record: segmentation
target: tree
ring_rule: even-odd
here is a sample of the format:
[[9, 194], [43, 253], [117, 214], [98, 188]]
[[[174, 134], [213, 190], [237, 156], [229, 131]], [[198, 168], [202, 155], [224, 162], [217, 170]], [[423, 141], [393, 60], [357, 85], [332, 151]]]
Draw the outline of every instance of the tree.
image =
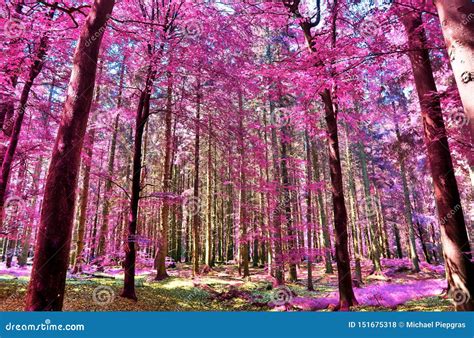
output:
[[73, 59], [73, 68], [61, 120], [54, 147], [45, 187], [40, 224], [35, 251], [35, 258], [28, 290], [26, 310], [42, 310], [57, 311], [62, 309], [67, 267], [68, 267], [74, 212], [75, 194], [83, 140], [86, 129], [93, 94], [99, 49], [108, 19], [115, 4], [115, 0], [95, 0], [83, 26]]
[[426, 48], [426, 38], [420, 13], [415, 11], [401, 13], [401, 19], [405, 27], [408, 37], [408, 42], [410, 50], [409, 54], [423, 119], [424, 136], [434, 187], [434, 191], [441, 231], [441, 239], [444, 252], [449, 292], [468, 295], [467, 301], [461, 304], [456, 304], [457, 310], [474, 310], [474, 300], [471, 296], [474, 292], [474, 267], [471, 258], [471, 251], [464, 219], [458, 187], [454, 173], [453, 166], [439, 99], [428, 52]]
[[[171, 163], [172, 141], [172, 102], [173, 82], [172, 75], [168, 73], [168, 80], [167, 97], [165, 113], [165, 149], [164, 166], [162, 182], [163, 190], [165, 194], [169, 193], [171, 182]], [[157, 274], [155, 278], [157, 280], [165, 279], [168, 275], [166, 271], [165, 259], [167, 255], [168, 249], [169, 214], [169, 201], [165, 198], [162, 208], [161, 219], [162, 229], [156, 259]]]

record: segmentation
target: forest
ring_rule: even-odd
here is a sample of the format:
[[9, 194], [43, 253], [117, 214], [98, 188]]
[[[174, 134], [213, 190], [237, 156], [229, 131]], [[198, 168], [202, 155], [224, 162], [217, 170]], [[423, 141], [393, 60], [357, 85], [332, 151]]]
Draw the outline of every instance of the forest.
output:
[[0, 311], [474, 311], [474, 1], [463, 0], [2, 0], [0, 7], [0, 159]]

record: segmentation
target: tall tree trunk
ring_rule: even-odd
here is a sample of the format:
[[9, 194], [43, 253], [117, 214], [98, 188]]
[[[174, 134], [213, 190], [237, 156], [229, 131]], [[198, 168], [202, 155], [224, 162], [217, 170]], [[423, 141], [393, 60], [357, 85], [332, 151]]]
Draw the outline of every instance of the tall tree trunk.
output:
[[[321, 228], [321, 234], [323, 244], [322, 246], [324, 251], [325, 271], [328, 274], [332, 274], [333, 270], [331, 256], [331, 245], [328, 222], [328, 219], [326, 215], [324, 203], [323, 198], [323, 192], [318, 191], [316, 196], [317, 198], [316, 202], [317, 202], [319, 221]], [[313, 140], [312, 153], [312, 158], [313, 170], [316, 182], [319, 182], [321, 180], [319, 159], [318, 152], [315, 142]]]
[[370, 255], [374, 265], [374, 273], [381, 273], [382, 269], [380, 259], [381, 250], [378, 239], [380, 235], [378, 229], [377, 223], [375, 218], [376, 214], [376, 207], [375, 198], [372, 197], [372, 193], [370, 187], [370, 181], [368, 176], [367, 161], [366, 155], [363, 144], [360, 142], [358, 143], [359, 151], [359, 155], [361, 166], [363, 182], [365, 199], [366, 214], [369, 225], [370, 234], [372, 239], [370, 251]]
[[[114, 170], [114, 166], [118, 132], [120, 115], [117, 112], [115, 119], [113, 130], [108, 163], [107, 170], [107, 179], [105, 183], [105, 192], [104, 205], [102, 211], [102, 224], [100, 234], [98, 250], [98, 255], [101, 256], [105, 255], [106, 251], [106, 241], [109, 229], [109, 213], [111, 201], [110, 200], [112, 188], [112, 182]], [[126, 57], [124, 55], [120, 70], [119, 91], [117, 103], [117, 108], [122, 107], [122, 97]]]
[[426, 47], [426, 36], [420, 14], [411, 12], [402, 16], [402, 20], [407, 32], [410, 51], [409, 55], [413, 70], [414, 77], [420, 103], [424, 127], [424, 134], [427, 153], [432, 175], [439, 222], [441, 227], [441, 241], [443, 246], [446, 266], [446, 274], [449, 286], [449, 292], [457, 298], [461, 295], [465, 301], [456, 303], [456, 310], [474, 310], [474, 263], [471, 261], [472, 257], [457, 184], [454, 173], [451, 156], [441, 109], [440, 101], [434, 79], [428, 51]]
[[283, 187], [283, 211], [284, 211], [287, 228], [288, 237], [289, 263], [289, 280], [293, 282], [297, 281], [297, 274], [294, 251], [295, 251], [295, 242], [292, 218], [291, 200], [290, 182], [288, 168], [288, 150], [290, 137], [284, 116], [280, 113], [281, 135], [281, 176]]
[[52, 156], [46, 183], [33, 267], [27, 295], [26, 310], [61, 310], [63, 303], [66, 275], [69, 259], [77, 182], [81, 151], [94, 89], [98, 54], [104, 30], [114, 5], [114, 0], [95, 0], [82, 29], [74, 56], [71, 79], [67, 92], [67, 96]]
[[134, 143], [134, 149], [132, 169], [132, 185], [130, 199], [130, 210], [127, 235], [127, 240], [125, 247], [124, 274], [125, 273], [124, 286], [121, 297], [137, 300], [135, 292], [135, 272], [136, 250], [135, 244], [137, 237], [137, 225], [139, 204], [141, 188], [142, 148], [144, 131], [149, 115], [152, 78], [154, 77], [151, 66], [149, 66], [145, 87], [140, 97], [136, 115], [136, 119]]
[[419, 259], [416, 250], [416, 241], [413, 220], [412, 213], [412, 209], [410, 199], [410, 194], [407, 181], [406, 172], [405, 155], [404, 157], [402, 146], [402, 142], [400, 132], [397, 125], [396, 134], [398, 142], [397, 150], [400, 167], [400, 173], [402, 181], [403, 192], [404, 198], [404, 208], [405, 218], [408, 226], [410, 255], [414, 272], [420, 272]]
[[357, 207], [357, 193], [355, 179], [354, 180], [353, 159], [352, 152], [350, 148], [350, 143], [348, 127], [346, 125], [346, 156], [348, 175], [349, 200], [350, 212], [351, 217], [350, 218], [351, 228], [353, 247], [353, 253], [355, 265], [355, 275], [354, 279], [360, 284], [362, 284], [362, 274], [360, 258], [361, 258], [361, 251], [360, 246], [361, 244], [359, 240], [360, 236], [360, 230], [358, 224], [359, 217], [359, 213]]
[[[273, 235], [272, 240], [274, 248], [273, 252], [274, 256], [272, 260], [274, 266], [273, 270], [277, 285], [281, 285], [285, 283], [285, 279], [284, 270], [285, 262], [283, 254], [281, 219], [281, 210], [284, 210], [283, 199], [283, 193], [280, 184], [281, 180], [280, 173], [281, 172], [280, 165], [280, 159], [278, 143], [275, 127], [271, 128], [272, 159], [274, 181], [277, 182], [276, 195], [277, 201], [273, 211], [272, 220], [273, 229], [271, 231]], [[270, 100], [270, 124], [274, 127], [276, 125], [276, 121], [273, 102]]]
[[329, 89], [325, 89], [321, 94], [325, 106], [325, 110], [328, 135], [329, 155], [330, 171], [332, 190], [332, 194], [334, 213], [335, 239], [336, 253], [336, 260], [338, 271], [339, 299], [339, 308], [345, 310], [350, 307], [358, 304], [352, 288], [352, 283], [350, 261], [348, 250], [347, 221], [347, 214], [344, 200], [341, 165], [339, 149], [337, 123], [337, 110], [333, 105], [331, 94]]
[[95, 129], [93, 128], [87, 132], [85, 143], [85, 155], [83, 158], [83, 184], [80, 202], [80, 212], [77, 230], [77, 238], [75, 256], [72, 273], [77, 273], [82, 271], [82, 264], [85, 262], [83, 253], [85, 228], [87, 216], [87, 211], [89, 191], [90, 177], [91, 165], [95, 135]]
[[[169, 193], [171, 180], [171, 163], [172, 141], [172, 95], [173, 91], [172, 82], [172, 75], [168, 74], [167, 101], [165, 115], [165, 153], [163, 174], [162, 183], [163, 191], [165, 195]], [[169, 201], [165, 196], [163, 203], [161, 213], [161, 220], [162, 228], [158, 243], [159, 243], [158, 250], [156, 257], [156, 262], [157, 274], [154, 280], [161, 280], [168, 277], [165, 262], [168, 250], [169, 211], [170, 208]]]
[[[199, 76], [198, 78], [196, 100], [196, 110], [195, 133], [194, 165], [194, 180], [193, 193], [194, 203], [200, 204], [199, 187], [199, 177], [200, 155], [200, 115], [202, 94], [201, 91], [201, 81]], [[201, 223], [200, 210], [199, 206], [196, 206], [192, 216], [192, 232], [193, 248], [192, 255], [193, 275], [199, 275], [200, 245], [199, 235], [200, 223]]]
[[[34, 216], [30, 216], [29, 224], [26, 227], [26, 233], [24, 239], [21, 255], [18, 260], [19, 266], [26, 266], [30, 250], [31, 240], [33, 233], [35, 221]], [[34, 196], [31, 204], [35, 216], [38, 208], [38, 193], [40, 182], [40, 177], [42, 172], [43, 158], [44, 157], [40, 156], [36, 163], [33, 176], [34, 182], [30, 194]]]
[[245, 158], [244, 127], [243, 120], [244, 116], [243, 105], [243, 95], [240, 89], [238, 94], [239, 106], [239, 137], [238, 141], [239, 157], [239, 168], [240, 180], [239, 213], [240, 211], [239, 224], [240, 228], [239, 249], [240, 254], [239, 261], [239, 273], [243, 267], [242, 277], [247, 277], [250, 275], [249, 270], [249, 256], [248, 249], [247, 226], [249, 219], [247, 209], [248, 209], [247, 202], [246, 168]]
[[312, 194], [311, 190], [312, 178], [311, 153], [311, 144], [309, 140], [308, 132], [306, 130], [305, 135], [306, 161], [307, 161], [306, 168], [307, 185], [306, 192], [306, 200], [307, 208], [306, 212], [307, 234], [307, 288], [310, 292], [314, 290], [312, 278], [312, 219]]
[[210, 267], [212, 266], [212, 250], [213, 246], [212, 235], [212, 138], [212, 117], [209, 113], [208, 120], [208, 134], [209, 132], [208, 142], [207, 170], [206, 186], [207, 184], [207, 205], [206, 215], [207, 217], [206, 222], [205, 243], [206, 241], [205, 252], [205, 264]]

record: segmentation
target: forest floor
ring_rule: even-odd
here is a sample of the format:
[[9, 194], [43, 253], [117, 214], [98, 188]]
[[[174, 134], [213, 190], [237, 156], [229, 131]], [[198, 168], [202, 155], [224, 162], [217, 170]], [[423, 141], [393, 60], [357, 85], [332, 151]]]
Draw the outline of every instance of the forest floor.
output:
[[[136, 280], [138, 302], [119, 297], [123, 282], [123, 274], [119, 268], [107, 270], [101, 273], [91, 270], [79, 275], [68, 275], [64, 305], [64, 311], [317, 311], [330, 311], [338, 299], [336, 274], [325, 274], [323, 264], [315, 264], [313, 272], [313, 280], [315, 291], [306, 291], [306, 270], [303, 263], [298, 271], [298, 282], [288, 283], [283, 287], [273, 288], [272, 280], [264, 270], [259, 268], [251, 268], [251, 277], [244, 280], [239, 276], [236, 265], [223, 265], [215, 267], [205, 275], [192, 278], [190, 266], [185, 264], [178, 264], [177, 268], [168, 270], [170, 277], [161, 281], [153, 281], [154, 271], [149, 269], [138, 270]], [[354, 288], [359, 304], [353, 311], [450, 311], [454, 309], [451, 303], [442, 296], [446, 284], [442, 267], [422, 263], [422, 271], [418, 273], [411, 273], [408, 260], [387, 260], [383, 261], [383, 276], [368, 275], [370, 268], [370, 262], [363, 262], [363, 284]], [[6, 269], [3, 262], [0, 266], [0, 311], [22, 311], [31, 267]]]

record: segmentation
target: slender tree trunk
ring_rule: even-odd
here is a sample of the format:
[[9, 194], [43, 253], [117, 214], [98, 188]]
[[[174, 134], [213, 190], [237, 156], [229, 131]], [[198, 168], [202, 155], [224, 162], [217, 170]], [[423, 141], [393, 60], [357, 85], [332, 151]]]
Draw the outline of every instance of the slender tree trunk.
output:
[[281, 176], [283, 187], [283, 209], [285, 216], [288, 235], [289, 265], [289, 280], [293, 282], [297, 281], [297, 274], [294, 251], [296, 250], [294, 242], [295, 242], [292, 218], [291, 201], [290, 180], [288, 170], [288, 152], [289, 140], [290, 136], [286, 122], [281, 114], [280, 119], [280, 123], [282, 124], [281, 131]]
[[[163, 175], [162, 181], [163, 193], [168, 194], [170, 190], [171, 176], [171, 164], [172, 140], [172, 97], [173, 91], [171, 74], [168, 74], [167, 102], [165, 116], [165, 153]], [[165, 262], [168, 250], [169, 211], [170, 208], [169, 201], [166, 197], [163, 201], [161, 213], [161, 219], [162, 229], [158, 244], [159, 242], [158, 251], [156, 257], [156, 262], [157, 274], [154, 280], [161, 280], [168, 277]]]
[[377, 225], [376, 219], [374, 219], [376, 215], [376, 207], [375, 200], [372, 196], [372, 193], [370, 187], [370, 181], [368, 176], [367, 161], [366, 155], [363, 143], [358, 143], [359, 149], [359, 154], [361, 165], [365, 199], [366, 214], [369, 225], [370, 234], [372, 239], [371, 243], [371, 247], [370, 251], [374, 266], [374, 273], [381, 273], [382, 269], [380, 259], [381, 250], [378, 239], [380, 235]]
[[138, 215], [141, 186], [141, 179], [143, 134], [145, 130], [145, 126], [148, 120], [150, 106], [151, 86], [153, 75], [150, 65], [144, 90], [141, 94], [136, 115], [136, 119], [134, 143], [134, 149], [132, 169], [132, 187], [131, 191], [127, 241], [125, 245], [125, 251], [124, 270], [125, 274], [123, 290], [121, 294], [122, 297], [137, 300], [135, 292], [135, 272], [136, 250], [135, 241], [136, 243]]
[[83, 253], [85, 228], [87, 216], [87, 211], [89, 191], [90, 177], [91, 165], [95, 135], [95, 128], [88, 131], [86, 136], [85, 155], [83, 158], [83, 186], [80, 201], [80, 212], [77, 231], [77, 237], [75, 257], [72, 273], [77, 273], [82, 271], [82, 264], [85, 262]]
[[247, 197], [246, 172], [244, 134], [243, 113], [243, 93], [239, 90], [238, 96], [239, 104], [239, 134], [238, 145], [240, 161], [239, 165], [240, 183], [239, 211], [240, 215], [239, 220], [240, 230], [239, 246], [240, 250], [239, 269], [243, 268], [243, 273], [242, 277], [247, 277], [250, 275], [249, 270], [249, 256], [248, 249], [247, 226], [249, 219], [247, 209]]
[[[331, 256], [331, 244], [329, 232], [328, 221], [325, 210], [323, 198], [323, 192], [318, 191], [317, 196], [317, 205], [318, 209], [319, 221], [321, 228], [321, 235], [323, 244], [322, 246], [324, 251], [325, 271], [328, 274], [332, 274], [333, 270]], [[321, 180], [319, 158], [315, 142], [313, 142], [312, 151], [312, 158], [313, 170], [316, 182], [319, 182]]]
[[[120, 114], [117, 113], [115, 119], [114, 126], [111, 143], [107, 171], [107, 179], [105, 185], [105, 192], [104, 205], [102, 211], [102, 224], [100, 234], [99, 244], [98, 249], [98, 255], [101, 256], [105, 255], [106, 251], [106, 240], [108, 235], [109, 229], [109, 213], [111, 202], [110, 200], [112, 188], [112, 182], [114, 170], [115, 157]], [[119, 93], [118, 97], [117, 108], [120, 108], [122, 104], [122, 96], [123, 86], [125, 67], [125, 56], [121, 65], [120, 74]]]
[[307, 211], [306, 209], [307, 237], [307, 288], [310, 292], [314, 290], [312, 278], [312, 219], [312, 193], [310, 187], [312, 183], [312, 177], [311, 154], [311, 144], [309, 140], [308, 132], [305, 130], [305, 136], [306, 158], [307, 163], [306, 166], [306, 174], [307, 180], [306, 197]]
[[326, 89], [321, 94], [325, 107], [328, 136], [330, 172], [331, 179], [334, 214], [334, 218], [336, 251], [336, 261], [338, 270], [339, 300], [339, 308], [345, 310], [353, 306], [358, 304], [352, 288], [352, 283], [350, 261], [348, 250], [347, 221], [347, 214], [344, 200], [341, 164], [340, 160], [337, 125], [337, 111], [333, 105], [332, 99], [330, 91]]
[[[281, 211], [284, 207], [283, 202], [283, 193], [280, 184], [281, 180], [280, 173], [280, 160], [277, 136], [275, 128], [273, 127], [271, 130], [272, 158], [274, 177], [274, 181], [278, 183], [276, 190], [276, 195], [277, 201], [273, 211], [272, 220], [273, 229], [271, 230], [273, 234], [272, 239], [274, 250], [274, 256], [272, 260], [274, 264], [274, 276], [278, 285], [281, 285], [285, 283], [284, 267], [285, 263], [283, 252], [282, 238], [281, 219]], [[270, 124], [274, 126], [276, 122], [273, 102], [270, 100]]]
[[449, 293], [456, 299], [460, 294], [465, 301], [456, 303], [456, 310], [474, 310], [474, 263], [471, 261], [472, 257], [457, 184], [455, 177], [441, 109], [440, 101], [434, 79], [428, 51], [426, 47], [426, 37], [420, 13], [407, 13], [401, 17], [407, 32], [409, 47], [411, 51], [409, 54], [421, 108], [421, 112], [423, 119], [425, 143], [433, 180], [435, 197], [441, 230], [441, 239], [444, 251]]
[[350, 209], [350, 219], [352, 235], [353, 249], [353, 253], [355, 265], [355, 275], [354, 279], [360, 284], [362, 284], [362, 274], [360, 258], [361, 258], [361, 252], [360, 247], [361, 243], [359, 242], [360, 232], [357, 222], [359, 219], [359, 215], [358, 210], [356, 205], [357, 199], [356, 185], [354, 177], [354, 172], [352, 162], [353, 162], [353, 158], [350, 146], [348, 127], [346, 125], [346, 157], [348, 172], [349, 203]]
[[[26, 266], [29, 254], [31, 242], [31, 238], [32, 238], [35, 221], [34, 216], [30, 216], [29, 224], [26, 227], [26, 233], [24, 237], [24, 240], [21, 255], [18, 260], [19, 266]], [[40, 177], [42, 172], [43, 158], [40, 156], [35, 166], [33, 177], [34, 177], [34, 182], [31, 194], [34, 196], [31, 205], [35, 214], [36, 214], [38, 206], [38, 192], [40, 181]]]
[[207, 164], [207, 204], [206, 217], [207, 215], [206, 224], [206, 234], [205, 260], [205, 264], [210, 267], [212, 266], [212, 250], [213, 246], [212, 235], [212, 139], [211, 141], [212, 133], [212, 117], [209, 113], [208, 120], [208, 131], [209, 135]]
[[[194, 157], [194, 180], [193, 193], [194, 203], [200, 204], [199, 185], [199, 177], [200, 155], [200, 120], [201, 100], [202, 98], [200, 77], [199, 79], [198, 77], [196, 100], [195, 142]], [[193, 248], [192, 255], [193, 275], [199, 275], [200, 248], [199, 231], [201, 222], [200, 211], [200, 207], [196, 206], [192, 216], [192, 232]]]
[[405, 159], [402, 148], [402, 142], [401, 138], [400, 133], [397, 126], [396, 132], [398, 143], [398, 149], [397, 149], [400, 166], [400, 173], [402, 181], [403, 192], [404, 196], [404, 208], [405, 218], [408, 226], [409, 234], [409, 240], [410, 256], [412, 263], [413, 269], [416, 273], [420, 271], [419, 264], [419, 259], [416, 250], [416, 241], [412, 216], [412, 209], [410, 199], [410, 193], [408, 187], [406, 175], [406, 170]]

